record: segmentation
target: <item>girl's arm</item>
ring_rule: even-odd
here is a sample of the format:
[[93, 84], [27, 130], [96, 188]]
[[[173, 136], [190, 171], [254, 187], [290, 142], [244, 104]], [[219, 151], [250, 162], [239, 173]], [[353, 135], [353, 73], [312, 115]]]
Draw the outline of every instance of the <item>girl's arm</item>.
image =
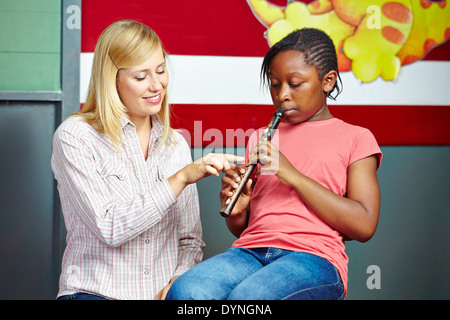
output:
[[[379, 216], [380, 204], [380, 195], [377, 177], [376, 173], [378, 164], [377, 159], [375, 155], [356, 161], [350, 165], [348, 169], [347, 188], [347, 197], [337, 195], [317, 182], [307, 177], [295, 169], [282, 153], [277, 150], [270, 142], [266, 151], [269, 157], [269, 163], [272, 161], [279, 161], [278, 165], [273, 163], [269, 166], [261, 166], [262, 172], [267, 167], [274, 168], [278, 168], [276, 175], [284, 184], [293, 188], [304, 202], [309, 207], [327, 223], [332, 227], [340, 232], [349, 238], [362, 242], [368, 241], [374, 235], [377, 225]], [[270, 157], [274, 152], [278, 152], [278, 157]]]

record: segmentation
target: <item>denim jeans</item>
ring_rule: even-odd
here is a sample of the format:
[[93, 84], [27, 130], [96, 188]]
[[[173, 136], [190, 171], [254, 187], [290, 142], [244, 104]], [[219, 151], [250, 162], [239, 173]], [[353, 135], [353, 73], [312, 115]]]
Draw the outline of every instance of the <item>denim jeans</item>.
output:
[[260, 248], [256, 249], [232, 248], [223, 253], [202, 262], [185, 273], [176, 280], [171, 287], [166, 298], [168, 300], [278, 300], [326, 299], [335, 300], [343, 299], [344, 295], [343, 284], [336, 268], [327, 260], [321, 257], [307, 253], [282, 250], [275, 248]]
[[58, 300], [108, 300], [108, 299], [98, 296], [90, 294], [79, 292], [81, 293], [76, 293], [68, 295], [61, 296], [56, 299]]

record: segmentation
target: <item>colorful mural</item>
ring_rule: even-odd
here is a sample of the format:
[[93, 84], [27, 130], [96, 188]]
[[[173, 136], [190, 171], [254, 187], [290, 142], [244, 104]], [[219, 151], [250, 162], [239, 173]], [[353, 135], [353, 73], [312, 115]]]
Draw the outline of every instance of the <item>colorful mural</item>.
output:
[[[260, 69], [262, 60], [269, 47], [266, 37], [276, 25], [290, 26], [284, 21], [290, 10], [302, 8], [324, 26], [332, 26], [333, 33], [359, 29], [342, 21], [349, 21], [359, 4], [369, 3], [365, 0], [351, 1], [315, 1], [311, 0], [293, 1], [284, 0], [254, 1], [235, 0], [219, 1], [139, 0], [128, 1], [117, 0], [82, 0], [80, 104], [84, 103], [89, 80], [94, 48], [100, 34], [109, 24], [120, 19], [136, 19], [153, 28], [161, 38], [169, 54], [170, 76], [172, 84], [169, 94], [173, 112], [173, 127], [189, 133], [191, 146], [245, 146], [245, 141], [242, 137], [255, 128], [265, 126], [273, 113], [273, 107], [270, 96], [260, 84]], [[399, 73], [393, 81], [386, 81], [380, 76], [370, 82], [364, 82], [357, 78], [352, 67], [353, 61], [341, 51], [341, 41], [337, 42], [344, 89], [336, 101], [330, 101], [330, 108], [334, 116], [350, 123], [370, 128], [381, 145], [450, 145], [449, 125], [450, 119], [450, 100], [446, 93], [450, 77], [450, 41], [438, 42], [448, 38], [448, 29], [441, 29], [444, 35], [433, 41], [415, 20], [437, 22], [427, 13], [436, 11], [448, 13], [450, 4], [444, 1], [434, 3], [415, 0], [415, 4], [425, 6], [420, 10], [411, 9], [409, 38], [414, 33], [422, 32], [423, 43], [409, 50], [416, 52], [416, 56], [403, 54], [408, 46], [414, 47], [409, 40], [402, 45], [395, 56], [401, 61]], [[382, 29], [366, 29], [367, 33], [374, 32], [382, 35], [384, 18], [378, 19], [374, 11], [364, 15], [368, 24]], [[400, 5], [372, 0], [370, 4], [379, 3], [373, 10], [400, 12]], [[396, 22], [390, 25], [400, 30], [404, 23]], [[345, 10], [336, 7], [337, 3], [347, 6]], [[343, 27], [338, 28], [334, 21]], [[262, 20], [269, 17], [273, 20]]]
[[445, 1], [407, 0], [318, 0], [308, 4], [298, 1], [288, 1], [285, 7], [277, 6], [266, 0], [247, 0], [255, 15], [267, 28], [265, 35], [270, 46], [294, 30], [306, 27], [313, 27], [321, 29], [328, 33], [334, 42], [337, 51], [340, 71], [352, 71], [358, 79], [364, 82], [371, 82], [380, 76], [383, 80], [390, 81], [396, 79], [402, 66], [420, 60], [433, 47], [449, 39], [450, 35], [450, 5]]

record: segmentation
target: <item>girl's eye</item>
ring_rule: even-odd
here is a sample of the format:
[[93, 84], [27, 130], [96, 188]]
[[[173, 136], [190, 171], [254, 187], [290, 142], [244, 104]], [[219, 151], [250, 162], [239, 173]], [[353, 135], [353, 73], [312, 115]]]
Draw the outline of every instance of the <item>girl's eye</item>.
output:
[[138, 81], [141, 81], [145, 80], [146, 76], [141, 76], [143, 77], [138, 77], [134, 78]]
[[291, 86], [289, 87], [296, 88], [298, 87], [302, 84], [300, 83], [297, 84], [296, 82], [295, 84], [293, 83], [289, 85]]
[[159, 69], [155, 72], [158, 74], [164, 74], [166, 72], [165, 68], [161, 68], [163, 69]]
[[272, 88], [276, 88], [280, 85], [277, 83], [271, 82], [270, 85]]

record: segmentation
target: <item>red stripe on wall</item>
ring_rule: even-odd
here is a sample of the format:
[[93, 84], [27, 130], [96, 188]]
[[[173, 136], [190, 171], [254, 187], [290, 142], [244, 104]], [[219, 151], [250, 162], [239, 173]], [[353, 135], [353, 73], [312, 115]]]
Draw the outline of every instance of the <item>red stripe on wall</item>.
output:
[[442, 43], [435, 47], [425, 55], [425, 57], [421, 60], [441, 61], [449, 61], [450, 59], [450, 41], [446, 39], [446, 42]]
[[126, 1], [120, 0], [102, 0], [88, 1], [84, 0], [82, 4], [82, 41], [81, 48], [82, 52], [93, 52], [98, 38], [103, 30], [112, 23], [121, 19], [132, 19], [137, 20], [149, 26], [158, 34], [167, 50], [171, 54], [198, 55], [237, 56], [263, 56], [268, 49], [267, 41], [263, 36], [266, 29], [254, 16], [246, 0], [209, 1], [141, 0]]
[[[95, 46], [102, 31], [110, 24], [121, 19], [134, 19], [146, 24], [156, 31], [170, 54], [228, 56], [263, 56], [269, 48], [267, 41], [264, 37], [265, 27], [257, 20], [246, 0], [208, 1], [150, 0], [135, 0], [131, 1], [115, 0], [82, 0], [82, 35], [81, 52], [94, 52]], [[424, 60], [450, 60], [450, 41], [434, 48], [427, 54]], [[285, 7], [289, 0], [270, 0], [272, 4]], [[313, 0], [304, 0], [303, 3], [311, 3]]]
[[[351, 105], [329, 106], [333, 115], [349, 123], [368, 128], [375, 136], [380, 145], [450, 145], [450, 106], [357, 106]], [[272, 117], [273, 107], [269, 105], [172, 105], [172, 127], [181, 129], [191, 146], [244, 146], [248, 140], [248, 135], [254, 129], [266, 126]]]

